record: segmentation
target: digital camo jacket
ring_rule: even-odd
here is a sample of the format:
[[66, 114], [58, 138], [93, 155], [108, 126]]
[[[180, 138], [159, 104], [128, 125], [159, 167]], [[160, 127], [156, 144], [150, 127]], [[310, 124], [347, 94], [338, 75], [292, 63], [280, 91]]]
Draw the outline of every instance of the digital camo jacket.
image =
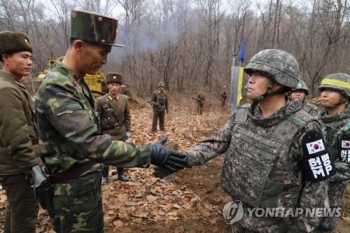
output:
[[[58, 63], [56, 67], [45, 78], [39, 88], [35, 97], [35, 106], [37, 113], [38, 130], [41, 148], [40, 149], [41, 157], [49, 174], [54, 174], [68, 170], [74, 165], [83, 163], [90, 160], [100, 163], [122, 167], [145, 167], [149, 165], [150, 161], [150, 153], [146, 147], [139, 147], [132, 144], [119, 141], [112, 141], [110, 135], [100, 135], [97, 124], [97, 120], [96, 113], [94, 109], [94, 100], [88, 87], [83, 80], [77, 79], [72, 72], [65, 67], [62, 63]], [[95, 165], [91, 170], [97, 169]]]
[[323, 130], [328, 148], [330, 149], [331, 155], [335, 158], [336, 175], [330, 178], [329, 190], [329, 194], [330, 206], [335, 207], [339, 206], [346, 189], [346, 185], [347, 185], [350, 178], [350, 106], [348, 105], [346, 109], [342, 112], [338, 114], [334, 115], [327, 115], [327, 111], [323, 111], [320, 116], [320, 119], [323, 124]]
[[219, 131], [209, 138], [200, 142], [187, 152], [189, 157], [188, 165], [193, 166], [202, 164], [215, 157], [226, 152], [225, 160], [222, 171], [222, 187], [233, 199], [242, 201], [244, 209], [244, 216], [237, 224], [251, 231], [256, 232], [282, 233], [293, 229], [297, 232], [309, 232], [317, 226], [321, 218], [301, 216], [280, 218], [276, 217], [257, 217], [248, 215], [247, 207], [276, 208], [285, 209], [298, 207], [305, 208], [321, 208], [328, 207], [328, 199], [327, 195], [328, 181], [312, 182], [302, 179], [300, 163], [304, 155], [301, 144], [307, 128], [321, 132], [320, 124], [311, 116], [303, 110], [301, 101], [290, 102], [268, 118], [262, 118], [259, 107], [254, 107], [249, 104], [241, 107]]

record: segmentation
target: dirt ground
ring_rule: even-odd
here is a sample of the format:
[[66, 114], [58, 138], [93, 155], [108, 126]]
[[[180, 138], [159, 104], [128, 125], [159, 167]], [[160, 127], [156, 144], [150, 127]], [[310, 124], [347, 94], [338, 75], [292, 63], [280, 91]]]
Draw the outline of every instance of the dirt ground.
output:
[[[223, 207], [231, 199], [221, 188], [220, 183], [221, 169], [224, 156], [220, 156], [204, 165], [181, 171], [165, 179], [161, 180], [152, 177], [152, 169], [129, 169], [128, 174], [132, 177], [132, 182], [121, 182], [113, 180], [108, 184], [103, 186], [103, 192], [106, 232], [131, 233], [212, 233], [229, 232], [229, 227], [223, 220], [221, 211]], [[195, 115], [194, 106], [190, 105], [185, 108], [170, 109], [170, 113], [166, 117], [166, 132], [150, 133], [151, 111], [148, 106], [132, 110], [132, 141], [138, 144], [154, 142], [165, 134], [169, 136], [169, 141], [173, 143], [175, 148], [183, 151], [194, 145], [196, 141], [203, 139], [215, 131], [226, 122], [230, 114], [229, 107], [224, 109], [210, 108], [201, 116]], [[350, 189], [349, 187], [343, 200], [342, 209], [342, 216], [338, 221], [337, 233], [350, 233]], [[38, 232], [52, 232], [48, 217], [44, 211], [40, 211], [39, 217]], [[3, 217], [6, 201], [3, 191], [0, 196], [0, 233], [3, 232]]]

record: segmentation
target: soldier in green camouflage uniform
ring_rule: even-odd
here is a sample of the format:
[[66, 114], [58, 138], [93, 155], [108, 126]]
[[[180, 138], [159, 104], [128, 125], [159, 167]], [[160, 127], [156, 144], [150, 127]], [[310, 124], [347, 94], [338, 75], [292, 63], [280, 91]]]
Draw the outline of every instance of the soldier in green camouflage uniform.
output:
[[[236, 210], [224, 211], [225, 220], [231, 225], [231, 232], [238, 233], [263, 232], [274, 233], [294, 233], [309, 232], [318, 225], [322, 217], [309, 217], [304, 215], [284, 217], [257, 216], [249, 215], [248, 208], [257, 207], [264, 208], [320, 208], [327, 207], [328, 200], [327, 196], [328, 184], [326, 180], [335, 173], [334, 165], [328, 155], [325, 147], [319, 122], [304, 110], [300, 101], [291, 101], [286, 97], [286, 93], [298, 85], [299, 65], [292, 55], [282, 50], [271, 49], [261, 51], [254, 56], [245, 67], [245, 71], [249, 76], [249, 85], [247, 93], [252, 102], [239, 108], [222, 128], [209, 138], [200, 142], [195, 146], [184, 153], [188, 159], [187, 167], [201, 165], [221, 154], [226, 153], [226, 157], [223, 165], [221, 181], [223, 189], [233, 198], [234, 202], [229, 203], [241, 203], [242, 210], [241, 217], [232, 222]], [[173, 173], [177, 169], [156, 169], [154, 175], [162, 178]], [[315, 160], [321, 160], [321, 170], [314, 173], [316, 167], [313, 166]]]
[[226, 102], [227, 97], [228, 97], [226, 89], [226, 85], [225, 87], [224, 85], [223, 90], [221, 94], [221, 107], [224, 107]]
[[196, 103], [197, 107], [196, 105], [197, 113], [198, 115], [202, 115], [203, 113], [203, 109], [205, 101], [205, 96], [204, 89], [200, 89], [202, 90], [198, 91], [194, 97], [191, 98], [196, 100]]
[[39, 205], [29, 180], [27, 179], [32, 167], [40, 163], [36, 155], [34, 145], [38, 144], [35, 128], [34, 111], [31, 98], [24, 85], [20, 83], [21, 78], [30, 74], [32, 67], [32, 46], [27, 35], [17, 32], [4, 31], [0, 33], [0, 59], [3, 64], [3, 70], [0, 71], [0, 176], [0, 183], [5, 190], [8, 202], [5, 213], [4, 233], [35, 233]]
[[[101, 130], [103, 134], [109, 134], [113, 140], [117, 140], [126, 141], [130, 137], [131, 119], [131, 114], [130, 114], [128, 97], [126, 95], [120, 94], [121, 86], [123, 82], [123, 75], [119, 73], [108, 73], [106, 76], [106, 81], [109, 93], [96, 99], [96, 111], [98, 115]], [[129, 177], [124, 175], [124, 168], [121, 167], [117, 168], [118, 174], [118, 179], [122, 181], [128, 181]], [[109, 171], [108, 166], [105, 166], [103, 170], [103, 183], [108, 183], [109, 177]]]
[[[350, 75], [342, 73], [328, 74], [321, 82], [319, 88], [322, 107], [326, 108], [322, 112], [319, 118], [323, 124], [323, 130], [326, 142], [331, 154], [335, 158], [336, 175], [331, 178], [329, 182], [329, 189], [328, 193], [330, 206], [333, 208], [337, 208], [340, 204], [350, 177], [350, 102]], [[336, 227], [336, 217], [328, 217], [323, 220], [315, 232], [332, 232]]]
[[166, 87], [163, 82], [159, 82], [157, 86], [157, 90], [153, 92], [152, 99], [151, 97], [151, 102], [153, 106], [152, 130], [152, 132], [156, 132], [157, 130], [157, 123], [159, 119], [159, 127], [160, 131], [164, 131], [165, 129], [165, 112], [169, 113], [168, 112], [168, 100], [167, 93], [165, 89]]
[[308, 112], [309, 114], [313, 116], [317, 116], [319, 114], [320, 110], [314, 105], [308, 102], [307, 97], [309, 93], [309, 92], [308, 88], [306, 84], [303, 80], [299, 80], [298, 86], [297, 87], [292, 89], [290, 93], [290, 96], [291, 100], [295, 101], [296, 100], [300, 100], [303, 102], [304, 110]]
[[104, 226], [101, 193], [101, 176], [103, 164], [119, 167], [148, 167], [150, 163], [161, 166], [181, 167], [185, 163], [184, 156], [163, 146], [165, 139], [151, 145], [141, 146], [114, 140], [107, 134], [101, 135], [98, 128], [96, 113], [94, 109], [94, 101], [90, 90], [84, 80], [85, 73], [93, 75], [107, 62], [107, 57], [113, 47], [116, 36], [118, 20], [91, 12], [72, 10], [71, 15], [71, 26], [70, 45], [61, 63], [57, 62], [56, 67], [49, 72], [41, 84], [35, 97], [35, 107], [37, 114], [38, 129], [41, 157], [45, 165], [45, 171], [50, 176], [52, 196], [46, 204], [54, 230], [61, 233], [71, 232], [99, 233], [104, 232]]

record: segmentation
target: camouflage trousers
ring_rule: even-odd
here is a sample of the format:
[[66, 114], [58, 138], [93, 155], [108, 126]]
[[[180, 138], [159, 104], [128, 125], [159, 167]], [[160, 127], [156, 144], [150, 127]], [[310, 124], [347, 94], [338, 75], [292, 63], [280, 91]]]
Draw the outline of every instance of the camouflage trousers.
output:
[[316, 229], [311, 232], [313, 233], [332, 233], [336, 227], [337, 219], [336, 217], [326, 217], [322, 219], [319, 225]]
[[18, 175], [0, 176], [0, 183], [5, 190], [8, 203], [5, 213], [4, 233], [36, 233], [36, 228], [37, 218], [39, 207], [38, 201], [34, 193], [33, 189], [25, 178], [25, 174], [16, 174]]
[[81, 176], [66, 183], [58, 184], [54, 184], [53, 189], [54, 195], [53, 200], [53, 204], [55, 215], [51, 220], [54, 230], [59, 233], [104, 233], [103, 211], [101, 189], [101, 170], [94, 172], [87, 175]]
[[164, 131], [165, 130], [164, 123], [165, 114], [165, 110], [161, 111], [158, 111], [154, 110], [153, 113], [152, 127], [152, 131], [157, 131], [157, 123], [159, 119], [159, 127], [160, 131]]

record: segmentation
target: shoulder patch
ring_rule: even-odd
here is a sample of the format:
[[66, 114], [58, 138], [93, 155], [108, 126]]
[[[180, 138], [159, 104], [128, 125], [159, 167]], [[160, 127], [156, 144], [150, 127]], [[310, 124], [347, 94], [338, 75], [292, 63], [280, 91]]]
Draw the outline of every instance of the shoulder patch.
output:
[[302, 146], [303, 156], [301, 165], [301, 169], [304, 179], [312, 182], [316, 182], [325, 180], [336, 174], [334, 163], [334, 159], [329, 153], [324, 140], [322, 136], [322, 133], [315, 130], [311, 130], [306, 132], [302, 140]]

